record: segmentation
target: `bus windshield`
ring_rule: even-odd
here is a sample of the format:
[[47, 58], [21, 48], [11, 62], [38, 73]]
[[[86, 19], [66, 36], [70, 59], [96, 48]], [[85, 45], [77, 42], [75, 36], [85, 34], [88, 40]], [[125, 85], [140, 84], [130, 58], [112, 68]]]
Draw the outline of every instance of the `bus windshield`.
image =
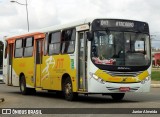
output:
[[150, 63], [150, 52], [149, 35], [147, 34], [131, 32], [127, 32], [109, 31], [95, 31], [94, 34], [94, 38], [92, 42], [92, 50], [91, 54], [92, 60], [94, 63], [95, 64], [105, 65], [114, 66], [148, 66]]

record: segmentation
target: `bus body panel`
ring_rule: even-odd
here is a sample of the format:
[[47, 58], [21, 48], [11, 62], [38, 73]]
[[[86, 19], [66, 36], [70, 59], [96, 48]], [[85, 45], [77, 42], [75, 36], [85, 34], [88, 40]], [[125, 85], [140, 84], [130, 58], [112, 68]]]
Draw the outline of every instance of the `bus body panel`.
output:
[[19, 86], [19, 82], [20, 74], [24, 74], [24, 75], [26, 79], [27, 87], [34, 87], [34, 82], [33, 78], [34, 70], [34, 63], [33, 65], [34, 61], [34, 58], [32, 57], [29, 57], [25, 58], [14, 58], [13, 61], [13, 68], [15, 72], [15, 80], [16, 78]]
[[42, 78], [41, 76], [42, 87], [43, 89], [60, 90], [58, 91], [62, 90], [61, 81], [62, 83], [62, 76], [65, 74], [69, 74], [70, 78], [71, 78], [73, 87], [73, 91], [76, 91], [76, 74], [75, 63], [74, 59], [75, 60], [73, 55], [70, 55], [72, 56], [65, 54], [67, 55], [62, 55], [46, 56], [43, 58], [42, 73]]

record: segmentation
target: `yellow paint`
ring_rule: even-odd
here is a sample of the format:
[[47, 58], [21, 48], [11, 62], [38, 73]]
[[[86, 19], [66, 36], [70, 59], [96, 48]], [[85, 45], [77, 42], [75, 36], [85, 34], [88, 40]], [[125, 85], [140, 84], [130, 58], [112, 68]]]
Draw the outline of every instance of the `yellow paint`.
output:
[[41, 91], [43, 89], [41, 88], [36, 88], [37, 91]]
[[41, 66], [42, 65], [38, 64], [36, 66], [36, 87], [41, 87]]
[[[71, 61], [70, 56], [66, 54], [67, 55], [61, 55], [47, 56], [43, 56], [42, 61], [43, 59], [41, 66], [40, 64], [36, 65], [36, 87], [42, 87], [43, 89], [58, 90], [62, 90], [61, 82], [62, 78], [62, 75], [66, 73], [69, 74], [72, 80], [73, 90], [75, 92], [77, 91], [76, 76], [76, 71], [75, 67], [73, 70], [71, 67]], [[27, 85], [35, 87], [32, 79], [34, 76], [34, 57], [27, 57], [25, 58], [14, 58], [13, 61], [13, 67], [15, 71], [18, 76], [21, 74], [19, 73], [24, 73], [25, 77], [26, 77], [26, 81]], [[48, 60], [48, 63], [52, 63], [48, 65], [47, 65], [46, 61]], [[75, 62], [74, 60], [74, 64], [76, 64]], [[52, 60], [50, 59], [53, 58]]]
[[[42, 74], [42, 79], [41, 84], [42, 82], [42, 87], [45, 89], [59, 90], [63, 90], [60, 88], [62, 88], [61, 83], [62, 79], [62, 75], [66, 73], [69, 74], [72, 80], [73, 90], [75, 92], [77, 91], [76, 78], [75, 80], [76, 76], [76, 69], [71, 69], [71, 61], [70, 56], [66, 54], [67, 55], [60, 55], [48, 56], [44, 56], [43, 59], [42, 70], [41, 68]], [[48, 60], [48, 65], [47, 65], [46, 61]], [[48, 69], [46, 69], [47, 67], [48, 66]], [[74, 63], [75, 65], [75, 62]], [[49, 64], [50, 63], [52, 64]]]
[[33, 65], [34, 61], [34, 58], [32, 57], [27, 57], [23, 58], [13, 58], [13, 68], [16, 73], [18, 76], [19, 77], [21, 72], [22, 73], [24, 74], [26, 79], [26, 83], [31, 86], [34, 87], [34, 84], [32, 79], [34, 75], [34, 63]]
[[145, 71], [140, 74], [139, 75], [135, 77], [127, 76], [124, 77], [120, 76], [112, 76], [108, 74], [107, 73], [102, 71], [103, 70], [97, 70], [95, 74], [96, 75], [101, 78], [105, 81], [110, 82], [119, 82], [128, 83], [135, 82], [139, 82], [143, 80], [149, 75], [148, 71]]
[[[77, 87], [76, 74], [76, 69], [72, 67], [75, 65], [71, 65], [72, 62], [69, 55], [65, 54], [66, 55], [43, 56], [42, 59], [43, 60], [41, 65], [36, 65], [36, 87], [41, 87], [42, 89], [57, 90], [62, 90], [61, 81], [62, 83], [62, 75], [66, 73], [71, 77], [73, 87], [73, 91], [76, 92], [78, 91]], [[33, 81], [34, 75], [34, 57], [28, 57], [24, 58], [13, 58], [13, 69], [19, 77], [20, 73], [24, 73], [26, 80], [27, 85], [34, 87], [35, 85]], [[128, 83], [135, 82], [139, 82], [146, 78], [149, 74], [147, 71], [145, 71], [137, 76], [138, 77], [126, 77], [116, 76], [112, 76], [101, 70], [97, 70], [95, 74], [96, 75], [101, 78], [105, 81], [110, 82], [121, 82]], [[82, 79], [80, 79], [81, 84], [82, 83]], [[76, 64], [75, 62], [74, 60], [74, 64]]]

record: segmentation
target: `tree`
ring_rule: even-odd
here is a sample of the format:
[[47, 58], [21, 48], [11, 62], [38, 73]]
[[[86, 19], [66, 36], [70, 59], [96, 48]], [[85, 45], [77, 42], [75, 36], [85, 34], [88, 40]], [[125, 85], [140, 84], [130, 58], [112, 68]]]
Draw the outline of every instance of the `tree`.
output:
[[4, 46], [2, 41], [0, 41], [0, 67], [2, 67], [3, 63], [3, 46]]

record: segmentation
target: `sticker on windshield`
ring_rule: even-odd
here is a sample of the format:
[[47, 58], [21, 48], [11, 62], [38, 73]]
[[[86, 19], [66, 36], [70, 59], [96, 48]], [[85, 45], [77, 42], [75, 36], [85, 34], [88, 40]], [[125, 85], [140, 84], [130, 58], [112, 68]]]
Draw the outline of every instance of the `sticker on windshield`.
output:
[[95, 57], [92, 58], [96, 64], [103, 64], [108, 65], [112, 65], [116, 63], [116, 60], [114, 59], [110, 59], [100, 60], [99, 58]]

